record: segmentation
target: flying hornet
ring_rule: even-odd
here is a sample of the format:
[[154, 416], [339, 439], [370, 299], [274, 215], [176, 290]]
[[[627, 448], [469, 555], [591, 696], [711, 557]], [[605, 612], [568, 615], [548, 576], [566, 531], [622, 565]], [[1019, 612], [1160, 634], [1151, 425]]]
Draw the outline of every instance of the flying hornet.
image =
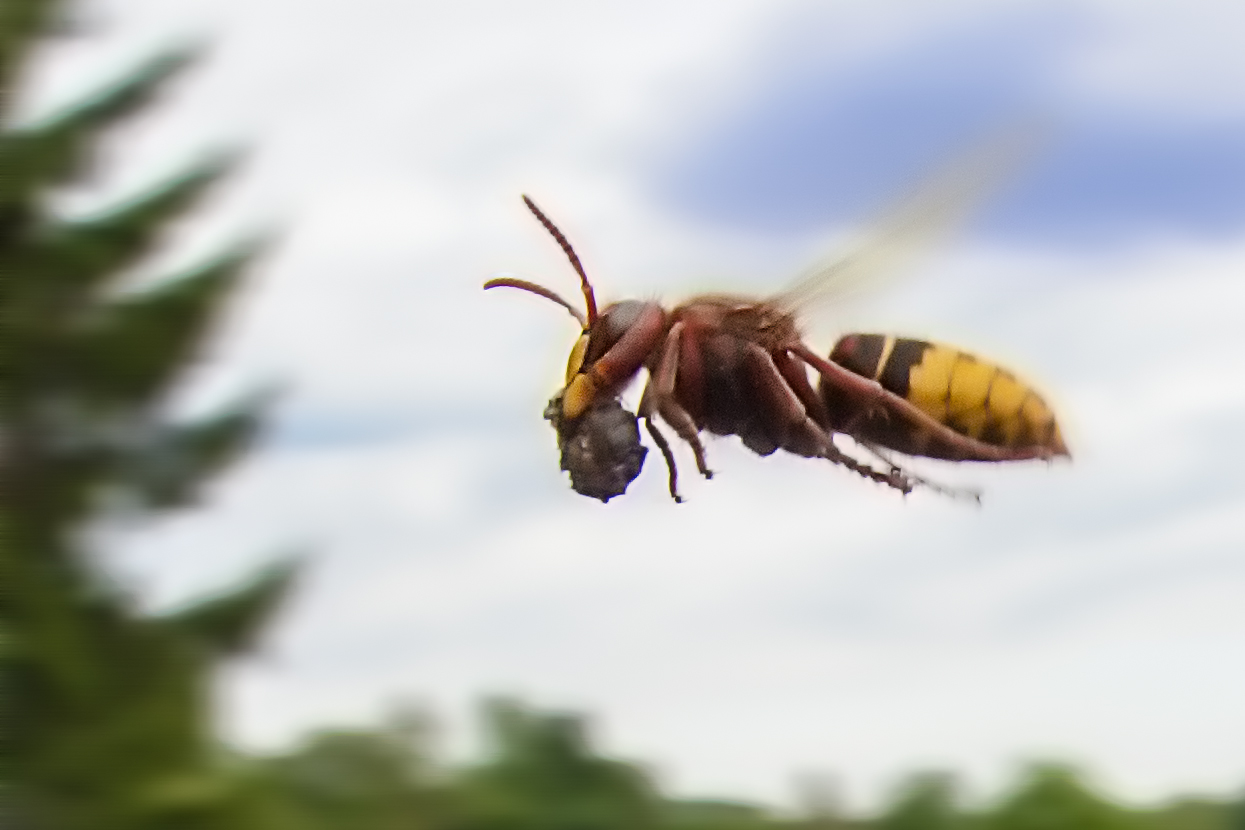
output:
[[[562, 464], [577, 492], [606, 501], [622, 493], [640, 472], [647, 449], [641, 445], [637, 423], [640, 419], [666, 462], [670, 497], [681, 502], [675, 458], [658, 419], [691, 448], [699, 474], [712, 478], [701, 433], [739, 437], [746, 448], [764, 457], [781, 450], [803, 457], [824, 459], [906, 495], [917, 487], [979, 500], [977, 491], [948, 488], [908, 471], [893, 454], [953, 461], [1005, 462], [1070, 456], [1051, 408], [1032, 387], [998, 365], [946, 344], [882, 334], [853, 333], [842, 336], [825, 357], [805, 343], [798, 324], [800, 310], [843, 283], [869, 274], [954, 218], [986, 178], [979, 167], [975, 177], [960, 171], [920, 193], [894, 215], [859, 249], [768, 299], [714, 294], [695, 296], [669, 309], [653, 301], [623, 300], [598, 308], [592, 285], [567, 238], [526, 195], [523, 202], [560, 245], [580, 279], [586, 314], [546, 287], [522, 279], [501, 277], [486, 281], [484, 288], [507, 287], [530, 292], [561, 305], [583, 329], [569, 356], [563, 388], [555, 394], [544, 413], [557, 432]], [[635, 414], [623, 408], [619, 396], [643, 368], [649, 376]], [[848, 436], [867, 461], [850, 454], [835, 444], [835, 435]]]

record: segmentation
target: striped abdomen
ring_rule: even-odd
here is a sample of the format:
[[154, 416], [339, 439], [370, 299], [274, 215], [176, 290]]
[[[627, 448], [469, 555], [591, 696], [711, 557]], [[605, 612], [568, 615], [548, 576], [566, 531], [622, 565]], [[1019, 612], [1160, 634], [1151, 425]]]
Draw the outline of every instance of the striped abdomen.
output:
[[[957, 434], [993, 447], [1014, 451], [1014, 459], [1068, 455], [1053, 412], [1031, 387], [1017, 379], [1012, 373], [955, 348], [926, 341], [875, 334], [849, 334], [840, 339], [830, 356], [832, 361], [857, 374], [878, 381], [885, 389], [903, 398]], [[831, 427], [902, 453], [954, 460], [994, 460], [972, 452], [971, 444], [925, 430], [883, 413], [863, 414], [851, 407], [825, 382], [820, 389], [830, 414]]]

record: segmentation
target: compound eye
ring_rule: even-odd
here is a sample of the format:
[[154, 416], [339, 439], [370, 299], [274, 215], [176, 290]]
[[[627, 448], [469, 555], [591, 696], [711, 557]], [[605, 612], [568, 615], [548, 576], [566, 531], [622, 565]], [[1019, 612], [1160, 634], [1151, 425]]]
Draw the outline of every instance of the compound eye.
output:
[[579, 338], [573, 347], [568, 358], [566, 373], [566, 384], [569, 385], [573, 378], [579, 373], [583, 366], [585, 356], [590, 338], [589, 333], [585, 331]]
[[595, 324], [590, 330], [591, 340], [584, 354], [584, 361], [589, 367], [602, 357], [611, 347], [617, 343], [640, 318], [646, 308], [642, 301], [627, 300], [612, 304], [601, 313]]

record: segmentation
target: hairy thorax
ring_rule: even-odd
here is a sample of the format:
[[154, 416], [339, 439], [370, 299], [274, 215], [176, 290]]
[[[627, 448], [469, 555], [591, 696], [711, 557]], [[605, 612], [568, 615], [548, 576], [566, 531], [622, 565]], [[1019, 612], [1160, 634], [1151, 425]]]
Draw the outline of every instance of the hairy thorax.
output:
[[780, 350], [800, 340], [800, 335], [793, 315], [765, 302], [759, 302], [754, 298], [725, 295], [700, 295], [678, 306], [671, 312], [671, 322], [682, 321], [691, 330], [710, 330], [731, 335], [756, 343], [768, 351]]

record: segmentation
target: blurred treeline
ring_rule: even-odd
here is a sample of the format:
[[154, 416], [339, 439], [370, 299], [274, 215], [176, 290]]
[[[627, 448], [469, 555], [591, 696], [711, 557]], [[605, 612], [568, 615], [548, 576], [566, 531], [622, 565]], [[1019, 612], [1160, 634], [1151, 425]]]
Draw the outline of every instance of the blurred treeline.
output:
[[877, 818], [846, 819], [826, 797], [800, 817], [781, 817], [742, 803], [669, 799], [642, 768], [595, 752], [578, 718], [534, 712], [500, 700], [486, 707], [487, 760], [474, 764], [449, 765], [436, 758], [427, 718], [408, 712], [373, 730], [319, 731], [291, 752], [268, 757], [247, 756], [223, 747], [213, 733], [212, 680], [220, 664], [248, 652], [291, 583], [294, 569], [283, 564], [243, 580], [237, 588], [164, 613], [148, 613], [101, 563], [89, 539], [100, 526], [192, 505], [204, 482], [246, 447], [259, 425], [264, 396], [256, 394], [192, 419], [178, 416], [170, 404], [256, 248], [247, 242], [164, 278], [135, 278], [173, 228], [229, 168], [227, 156], [211, 156], [102, 210], [79, 216], [63, 211], [64, 195], [92, 184], [102, 141], [144, 107], [192, 57], [179, 51], [157, 56], [75, 105], [38, 121], [20, 121], [13, 116], [24, 70], [42, 43], [74, 32], [73, 4], [51, 0], [0, 0], [0, 500], [1, 625], [0, 828], [17, 830], [415, 830], [594, 830], [791, 828], [915, 830], [1245, 830], [1245, 811], [1232, 801], [1190, 800], [1151, 810], [1126, 809], [1093, 792], [1069, 770], [1035, 767], [995, 804], [964, 808], [949, 777], [933, 775], [912, 779]]
[[983, 805], [967, 806], [952, 777], [938, 772], [915, 775], [898, 787], [878, 814], [868, 818], [850, 817], [837, 808], [833, 789], [807, 799], [803, 807], [781, 813], [741, 801], [677, 799], [664, 795], [643, 767], [604, 757], [591, 748], [581, 718], [533, 711], [510, 701], [492, 701], [485, 709], [485, 725], [491, 748], [484, 763], [454, 767], [434, 763], [427, 720], [409, 712], [396, 715], [386, 725], [370, 730], [327, 730], [312, 735], [287, 755], [236, 761], [239, 775], [248, 782], [250, 827], [319, 830], [391, 830], [440, 827], [446, 830], [1245, 830], [1245, 800], [1183, 799], [1148, 809], [1127, 808], [1095, 791], [1074, 770], [1056, 765], [1034, 765], [1024, 772], [1001, 796]]

